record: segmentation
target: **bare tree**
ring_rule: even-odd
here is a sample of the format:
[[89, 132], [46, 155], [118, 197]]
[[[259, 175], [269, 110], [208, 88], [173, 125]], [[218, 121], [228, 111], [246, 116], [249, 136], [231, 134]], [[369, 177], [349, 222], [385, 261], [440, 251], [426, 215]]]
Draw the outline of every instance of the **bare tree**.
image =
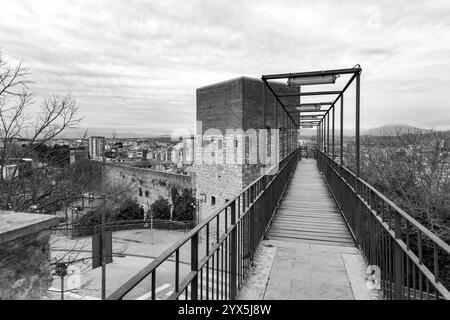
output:
[[[54, 162], [61, 161], [60, 155], [37, 160], [36, 155], [40, 150], [58, 136], [66, 129], [76, 127], [81, 120], [77, 115], [75, 100], [70, 94], [43, 99], [38, 105], [38, 111], [34, 112], [36, 106], [33, 100], [33, 94], [30, 89], [29, 70], [20, 64], [13, 66], [0, 55], [0, 194], [0, 208], [12, 210], [27, 210], [64, 201], [73, 196], [73, 192], [69, 192], [65, 179], [58, 179], [61, 174]], [[26, 163], [28, 158], [34, 159], [34, 164]]]

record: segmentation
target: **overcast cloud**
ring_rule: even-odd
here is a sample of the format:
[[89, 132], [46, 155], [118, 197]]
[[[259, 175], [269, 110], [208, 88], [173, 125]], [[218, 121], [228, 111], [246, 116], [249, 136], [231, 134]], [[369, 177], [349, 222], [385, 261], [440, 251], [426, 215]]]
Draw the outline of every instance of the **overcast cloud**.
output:
[[[358, 62], [363, 69], [362, 82], [362, 127], [366, 128], [395, 123], [442, 129], [450, 127], [450, 112], [447, 95], [450, 85], [450, 1], [284, 1], [123, 1], [0, 0], [0, 49], [5, 57], [14, 61], [20, 60], [32, 68], [33, 88], [37, 95], [48, 96], [72, 91], [84, 120], [82, 126], [106, 134], [114, 129], [120, 134], [130, 133], [144, 135], [167, 133], [177, 128], [192, 129], [195, 118], [195, 88], [242, 75], [260, 78], [262, 74], [354, 67]], [[349, 127], [354, 123], [350, 112], [344, 123]], [[350, 90], [348, 102], [354, 98]]]

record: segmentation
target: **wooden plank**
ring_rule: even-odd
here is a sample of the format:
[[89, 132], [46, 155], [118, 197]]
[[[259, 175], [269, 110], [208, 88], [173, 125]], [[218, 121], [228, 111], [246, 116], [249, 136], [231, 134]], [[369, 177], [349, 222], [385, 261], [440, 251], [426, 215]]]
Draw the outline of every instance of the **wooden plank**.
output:
[[354, 246], [353, 241], [341, 215], [314, 161], [301, 160], [298, 165], [296, 171], [292, 177], [277, 211], [268, 235], [269, 239], [289, 241], [299, 241], [304, 242], [346, 245]]

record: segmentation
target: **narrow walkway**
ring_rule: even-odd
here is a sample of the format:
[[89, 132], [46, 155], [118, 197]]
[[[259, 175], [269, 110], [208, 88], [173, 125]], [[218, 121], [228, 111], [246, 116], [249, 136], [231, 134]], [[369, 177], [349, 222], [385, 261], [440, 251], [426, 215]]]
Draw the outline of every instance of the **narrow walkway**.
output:
[[[275, 249], [270, 251], [261, 249], [266, 254], [255, 265], [255, 272], [268, 265], [270, 270], [264, 282], [263, 299], [284, 299], [313, 300], [324, 299], [375, 299], [375, 293], [366, 288], [365, 273], [366, 267], [359, 251], [356, 247], [320, 172], [314, 159], [303, 159], [298, 164], [296, 171], [293, 175], [275, 217], [267, 240], [261, 244], [262, 248], [267, 247]], [[256, 290], [258, 286], [253, 282], [262, 280], [254, 278], [243, 292], [242, 298], [258, 297]]]
[[273, 240], [296, 241], [331, 245], [354, 246], [354, 243], [341, 215], [317, 167], [316, 161], [312, 159], [304, 159], [299, 162], [296, 170], [288, 185], [281, 203], [278, 209], [271, 228], [268, 238]]

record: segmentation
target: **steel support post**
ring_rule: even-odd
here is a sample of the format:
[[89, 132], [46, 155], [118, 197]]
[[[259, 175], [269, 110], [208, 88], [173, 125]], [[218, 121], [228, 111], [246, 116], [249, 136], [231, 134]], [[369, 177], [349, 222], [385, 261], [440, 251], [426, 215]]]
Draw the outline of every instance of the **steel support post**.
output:
[[[358, 73], [356, 77], [356, 126], [355, 147], [355, 151], [356, 173], [356, 178], [355, 180], [357, 185], [357, 181], [360, 176], [360, 74]], [[359, 191], [355, 188], [357, 192]]]
[[332, 158], [334, 161], [335, 155], [335, 108], [333, 104], [332, 111], [332, 150], [331, 155], [332, 153]]
[[330, 125], [330, 120], [329, 113], [328, 113], [326, 118], [327, 122], [327, 138], [326, 145], [327, 143], [326, 150], [326, 151], [327, 156], [330, 152], [329, 147], [330, 146], [329, 141], [330, 135], [329, 137]]

